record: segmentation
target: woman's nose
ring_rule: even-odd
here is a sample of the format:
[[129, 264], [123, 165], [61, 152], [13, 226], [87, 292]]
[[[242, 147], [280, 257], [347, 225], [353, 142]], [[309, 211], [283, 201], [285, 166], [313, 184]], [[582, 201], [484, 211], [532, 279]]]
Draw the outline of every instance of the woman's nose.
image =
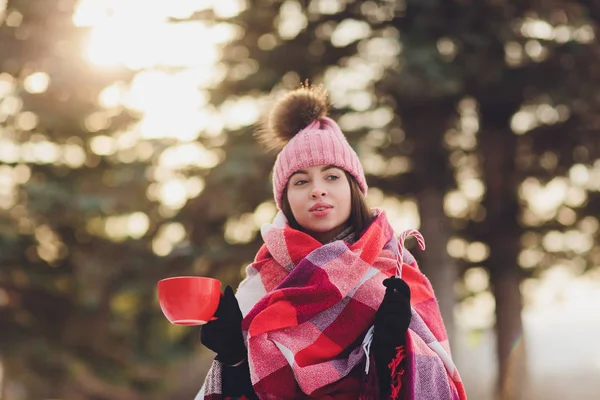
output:
[[322, 189], [318, 188], [314, 188], [311, 192], [311, 198], [317, 198], [322, 197], [326, 195], [326, 191]]

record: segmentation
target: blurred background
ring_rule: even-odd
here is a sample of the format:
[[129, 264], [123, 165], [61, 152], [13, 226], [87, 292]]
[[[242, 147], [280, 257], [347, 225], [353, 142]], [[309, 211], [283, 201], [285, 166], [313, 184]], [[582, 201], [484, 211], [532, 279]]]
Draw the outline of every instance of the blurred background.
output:
[[330, 90], [333, 113], [361, 157], [370, 186], [368, 204], [386, 209], [396, 231], [417, 227], [427, 240], [426, 252], [408, 244], [434, 285], [453, 346], [453, 353], [471, 399], [598, 399], [600, 389], [600, 317], [600, 245], [598, 235], [600, 204], [600, 44], [600, 1], [420, 0], [169, 0], [0, 0], [0, 400], [85, 400], [192, 399], [202, 383], [213, 354], [199, 344], [199, 329], [171, 326], [160, 312], [155, 287], [160, 278], [185, 274], [212, 276], [235, 286], [260, 245], [259, 227], [276, 215], [269, 177], [275, 154], [265, 152], [252, 136], [257, 124], [277, 97], [307, 79]]

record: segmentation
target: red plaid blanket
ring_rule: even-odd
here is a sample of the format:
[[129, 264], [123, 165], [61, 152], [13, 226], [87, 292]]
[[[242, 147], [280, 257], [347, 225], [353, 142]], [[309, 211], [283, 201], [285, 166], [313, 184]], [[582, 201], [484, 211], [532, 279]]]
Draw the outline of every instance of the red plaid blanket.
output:
[[[383, 212], [378, 210], [376, 219], [358, 241], [352, 245], [340, 240], [323, 245], [308, 235], [290, 228], [281, 221], [262, 229], [265, 243], [247, 270], [247, 277], [240, 285], [237, 296], [244, 315], [243, 328], [248, 349], [251, 377], [255, 391], [261, 399], [323, 398], [334, 399], [358, 399], [365, 383], [365, 349], [363, 345], [385, 291], [382, 280], [397, 273], [398, 261], [402, 262], [402, 276], [411, 287], [413, 315], [406, 342], [406, 370], [402, 385], [405, 399], [467, 399], [457, 370], [452, 362], [446, 333], [430, 283], [420, 271], [413, 257], [402, 248]], [[199, 397], [220, 399], [220, 365], [215, 361]]]

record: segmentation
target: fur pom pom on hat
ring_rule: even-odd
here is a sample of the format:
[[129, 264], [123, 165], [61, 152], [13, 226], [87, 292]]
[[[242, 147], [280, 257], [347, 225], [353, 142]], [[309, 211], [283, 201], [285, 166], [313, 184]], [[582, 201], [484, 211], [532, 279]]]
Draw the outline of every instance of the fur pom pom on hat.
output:
[[273, 171], [273, 181], [274, 197], [278, 208], [281, 209], [283, 192], [292, 174], [301, 169], [317, 165], [333, 165], [350, 173], [356, 180], [363, 194], [367, 192], [367, 184], [361, 164], [356, 153], [352, 148], [336, 122], [327, 117], [328, 106], [327, 93], [320, 87], [308, 87], [304, 86], [289, 93], [276, 103], [269, 116], [266, 127], [259, 135], [261, 140], [268, 146], [272, 148], [282, 148], [276, 159]]

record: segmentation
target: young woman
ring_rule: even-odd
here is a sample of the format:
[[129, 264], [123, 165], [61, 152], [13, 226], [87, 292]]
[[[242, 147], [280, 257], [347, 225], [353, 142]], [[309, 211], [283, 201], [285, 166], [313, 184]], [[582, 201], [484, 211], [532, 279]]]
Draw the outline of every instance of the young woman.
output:
[[235, 294], [229, 285], [225, 290], [215, 319], [202, 327], [201, 342], [217, 354], [197, 399], [296, 399], [300, 398], [343, 399], [467, 399], [457, 370], [451, 360], [447, 336], [431, 285], [419, 269], [414, 259], [402, 246], [407, 234], [415, 234], [424, 249], [422, 239], [416, 230], [405, 232], [398, 241], [382, 209], [369, 210], [365, 202], [367, 185], [360, 161], [336, 123], [327, 116], [327, 94], [319, 88], [302, 87], [288, 94], [272, 110], [266, 129], [261, 134], [267, 145], [281, 147], [273, 171], [274, 198], [280, 212], [272, 224], [266, 224], [261, 230], [264, 244], [246, 270], [247, 275]]

